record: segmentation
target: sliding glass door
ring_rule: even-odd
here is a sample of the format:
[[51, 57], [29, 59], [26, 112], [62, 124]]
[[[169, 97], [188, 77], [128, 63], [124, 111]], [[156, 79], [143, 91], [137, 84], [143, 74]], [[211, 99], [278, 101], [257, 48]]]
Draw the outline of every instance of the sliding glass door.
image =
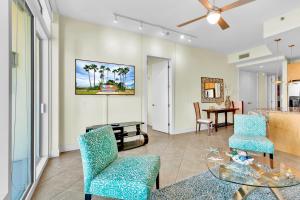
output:
[[12, 89], [12, 95], [11, 99], [12, 111], [11, 127], [12, 133], [12, 172], [11, 177], [12, 199], [14, 200], [21, 199], [28, 191], [33, 182], [33, 112], [33, 47], [32, 43], [33, 21], [33, 17], [24, 1], [20, 0], [13, 0], [12, 5], [12, 65], [11, 85]]

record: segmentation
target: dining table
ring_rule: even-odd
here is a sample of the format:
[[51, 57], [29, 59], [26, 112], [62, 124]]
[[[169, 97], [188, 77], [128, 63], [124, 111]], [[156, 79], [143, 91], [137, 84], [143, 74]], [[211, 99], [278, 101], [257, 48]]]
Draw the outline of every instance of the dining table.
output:
[[[201, 110], [207, 113], [207, 118], [210, 119], [212, 113], [213, 114], [214, 114], [215, 119], [215, 123], [214, 126], [215, 132], [217, 132], [219, 127], [226, 127], [234, 124], [234, 115], [237, 110], [239, 110], [239, 108], [210, 108]], [[219, 116], [220, 113], [224, 113], [225, 117], [225, 123], [220, 123], [218, 122]], [[229, 123], [228, 120], [228, 113], [232, 113], [232, 123]]]

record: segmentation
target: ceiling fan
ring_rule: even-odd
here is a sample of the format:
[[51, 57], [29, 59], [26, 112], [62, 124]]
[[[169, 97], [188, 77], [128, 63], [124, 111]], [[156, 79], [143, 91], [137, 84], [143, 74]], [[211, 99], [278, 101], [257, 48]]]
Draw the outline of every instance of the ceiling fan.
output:
[[221, 13], [246, 4], [256, 0], [239, 0], [230, 4], [226, 5], [221, 8], [215, 6], [215, 3], [211, 4], [208, 0], [199, 0], [199, 1], [207, 10], [207, 14], [203, 16], [190, 20], [181, 24], [177, 25], [177, 27], [181, 27], [197, 21], [202, 19], [206, 18], [209, 23], [212, 24], [217, 24], [220, 26], [222, 30], [229, 28], [229, 26], [227, 22], [225, 21], [221, 15]]

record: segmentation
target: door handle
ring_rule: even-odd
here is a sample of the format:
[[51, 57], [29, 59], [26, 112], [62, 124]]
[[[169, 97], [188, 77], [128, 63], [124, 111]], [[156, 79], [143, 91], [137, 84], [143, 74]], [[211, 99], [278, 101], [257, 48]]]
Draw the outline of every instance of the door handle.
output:
[[248, 105], [252, 104], [252, 102], [248, 102]]

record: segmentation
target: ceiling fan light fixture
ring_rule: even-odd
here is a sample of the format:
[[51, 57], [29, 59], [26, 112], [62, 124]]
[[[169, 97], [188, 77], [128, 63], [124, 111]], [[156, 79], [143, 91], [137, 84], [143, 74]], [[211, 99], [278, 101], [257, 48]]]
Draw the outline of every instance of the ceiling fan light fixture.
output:
[[213, 24], [217, 24], [221, 17], [221, 15], [219, 11], [212, 10], [210, 11], [209, 12], [206, 18], [208, 22], [208, 23]]

